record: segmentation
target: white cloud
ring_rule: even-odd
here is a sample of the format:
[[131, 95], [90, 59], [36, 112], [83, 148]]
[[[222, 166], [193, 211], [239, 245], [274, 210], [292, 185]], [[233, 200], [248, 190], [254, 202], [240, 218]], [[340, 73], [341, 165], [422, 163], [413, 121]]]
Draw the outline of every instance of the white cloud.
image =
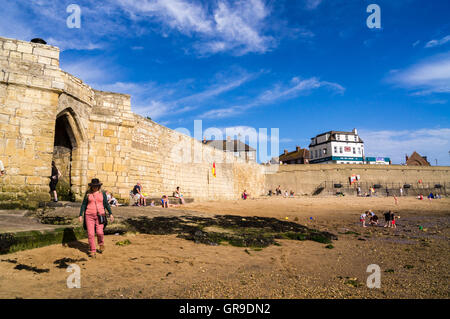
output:
[[434, 93], [450, 93], [450, 53], [439, 55], [411, 66], [404, 70], [396, 70], [392, 71], [387, 79], [387, 81], [401, 87], [412, 90], [414, 91], [413, 95], [428, 95]]
[[250, 73], [242, 72], [237, 75], [230, 77], [229, 73], [220, 75], [227, 78], [224, 79], [217, 75], [219, 78], [216, 82], [196, 93], [191, 94], [191, 89], [186, 87], [193, 83], [193, 79], [188, 79], [166, 85], [153, 82], [141, 83], [135, 83], [119, 82], [107, 84], [95, 84], [94, 87], [101, 90], [130, 94], [132, 99], [132, 110], [135, 112], [144, 116], [149, 116], [153, 119], [163, 118], [166, 114], [181, 114], [192, 111], [199, 108], [212, 99], [237, 88], [258, 76], [261, 73]]
[[433, 165], [435, 164], [435, 159], [437, 159], [439, 165], [450, 165], [449, 155], [450, 147], [450, 128], [438, 128], [434, 129], [427, 129], [409, 130], [395, 131], [391, 130], [375, 131], [360, 129], [359, 133], [365, 144], [366, 156], [383, 156], [390, 157], [394, 164], [405, 163], [405, 155], [411, 155], [412, 152], [417, 151], [420, 155], [428, 157], [428, 161]]
[[432, 40], [426, 43], [425, 48], [429, 48], [443, 45], [449, 42], [450, 42], [450, 35], [448, 35], [440, 39], [436, 40]]
[[225, 0], [218, 0], [216, 7], [203, 5], [196, 2], [189, 2], [185, 0], [117, 0], [118, 4], [122, 6], [131, 16], [135, 21], [139, 21], [146, 17], [157, 19], [164, 25], [181, 33], [190, 36], [194, 35], [202, 39], [193, 46], [201, 53], [205, 54], [231, 51], [238, 55], [242, 55], [251, 52], [264, 53], [274, 45], [273, 37], [264, 35], [265, 20], [269, 14], [269, 10], [262, 0], [242, 0], [231, 3]]
[[293, 77], [288, 85], [279, 84], [275, 85], [270, 89], [266, 90], [252, 100], [254, 101], [245, 104], [232, 106], [227, 108], [222, 108], [208, 111], [202, 114], [200, 117], [205, 118], [220, 118], [231, 117], [241, 113], [251, 108], [269, 104], [285, 99], [290, 99], [295, 98], [301, 95], [305, 95], [309, 94], [314, 90], [321, 88], [327, 88], [339, 94], [343, 94], [345, 90], [340, 84], [325, 81], [321, 81], [315, 77], [303, 80], [298, 77]]

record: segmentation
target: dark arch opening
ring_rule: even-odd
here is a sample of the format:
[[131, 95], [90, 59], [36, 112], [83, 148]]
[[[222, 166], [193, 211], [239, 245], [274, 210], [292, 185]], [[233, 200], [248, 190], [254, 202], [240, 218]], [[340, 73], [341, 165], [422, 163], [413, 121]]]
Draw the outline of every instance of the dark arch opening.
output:
[[77, 146], [75, 138], [70, 124], [67, 115], [63, 115], [56, 119], [55, 128], [53, 160], [60, 172], [61, 176], [56, 188], [59, 200], [71, 201], [75, 200], [72, 190], [72, 159], [73, 149]]

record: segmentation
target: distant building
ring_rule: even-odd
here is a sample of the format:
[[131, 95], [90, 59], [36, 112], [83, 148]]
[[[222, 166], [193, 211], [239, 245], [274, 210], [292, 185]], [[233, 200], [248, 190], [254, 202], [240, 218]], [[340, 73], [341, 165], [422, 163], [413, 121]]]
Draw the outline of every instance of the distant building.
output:
[[284, 150], [284, 153], [279, 156], [278, 158], [281, 163], [279, 164], [309, 164], [310, 153], [308, 149], [301, 149], [298, 145], [295, 150], [291, 152], [288, 152], [288, 150]]
[[362, 164], [365, 162], [364, 149], [364, 141], [358, 136], [356, 128], [352, 132], [336, 131], [331, 131], [320, 134], [315, 137], [311, 138], [311, 142], [309, 146], [310, 155], [310, 163], [313, 164], [319, 163], [328, 164]]
[[252, 161], [256, 162], [256, 149], [253, 148], [239, 140], [232, 140], [228, 137], [227, 140], [204, 140], [203, 143], [224, 151], [233, 153], [237, 157], [244, 159], [248, 161]]
[[431, 165], [427, 160], [427, 158], [428, 157], [419, 155], [415, 150], [411, 155], [411, 156], [406, 155], [406, 165], [411, 166], [431, 166]]

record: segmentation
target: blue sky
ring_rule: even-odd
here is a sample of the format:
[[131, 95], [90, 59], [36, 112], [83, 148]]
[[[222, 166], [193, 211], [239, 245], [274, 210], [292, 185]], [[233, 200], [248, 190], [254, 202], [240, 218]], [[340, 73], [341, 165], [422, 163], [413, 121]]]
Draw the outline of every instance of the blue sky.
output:
[[[396, 164], [404, 161], [404, 155], [415, 150], [428, 157], [432, 164], [450, 165], [450, 2], [445, 0], [422, 1], [416, 0], [350, 0], [346, 1], [326, 0], [269, 1], [259, 0], [236, 1], [138, 0], [81, 1], [7, 0], [2, 2], [0, 36], [29, 40], [34, 37], [42, 37], [50, 44], [61, 47], [61, 68], [77, 76], [97, 89], [132, 94], [132, 110], [171, 128], [185, 127], [192, 131], [194, 120], [203, 120], [203, 128], [214, 127], [221, 129], [235, 127], [244, 134], [250, 128], [279, 128], [280, 150], [308, 146], [310, 138], [325, 131], [358, 129], [368, 156], [390, 156]], [[81, 29], [70, 29], [66, 27], [67, 7], [71, 2], [81, 7]], [[381, 29], [368, 29], [366, 7], [373, 2], [381, 7]]]

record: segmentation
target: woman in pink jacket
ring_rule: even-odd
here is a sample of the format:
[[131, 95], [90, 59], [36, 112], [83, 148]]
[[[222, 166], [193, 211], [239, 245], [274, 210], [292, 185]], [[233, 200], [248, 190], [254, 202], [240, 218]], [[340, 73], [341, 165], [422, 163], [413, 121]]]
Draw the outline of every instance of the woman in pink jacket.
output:
[[[112, 223], [114, 220], [110, 206], [108, 202], [106, 193], [100, 191], [102, 184], [98, 179], [94, 178], [89, 184], [89, 190], [87, 191], [81, 206], [79, 218], [80, 222], [84, 222], [84, 227], [88, 233], [88, 239], [90, 248], [89, 255], [91, 257], [96, 257], [95, 233], [97, 233], [99, 248], [99, 253], [101, 253], [105, 250], [104, 241], [104, 235], [103, 231], [104, 227], [107, 224], [105, 208], [107, 210], [111, 219]], [[84, 220], [82, 219], [84, 214]]]

